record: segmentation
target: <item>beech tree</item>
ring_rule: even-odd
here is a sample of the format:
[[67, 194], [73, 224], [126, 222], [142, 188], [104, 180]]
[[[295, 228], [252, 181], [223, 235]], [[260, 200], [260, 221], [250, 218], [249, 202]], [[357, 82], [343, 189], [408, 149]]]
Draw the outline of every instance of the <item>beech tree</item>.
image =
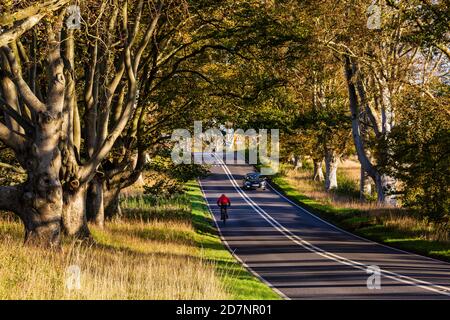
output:
[[146, 153], [163, 135], [162, 124], [190, 106], [189, 98], [173, 98], [177, 106], [168, 110], [160, 109], [169, 104], [160, 100], [168, 92], [163, 90], [166, 83], [187, 74], [208, 81], [201, 71], [190, 68], [189, 61], [195, 58], [202, 64], [201, 56], [206, 57], [213, 51], [237, 53], [239, 46], [254, 35], [250, 27], [254, 20], [247, 21], [246, 10], [259, 7], [260, 3], [244, 3], [233, 11], [233, 16], [248, 25], [240, 25], [223, 18], [234, 5], [232, 1], [221, 3], [200, 2], [194, 6], [182, 1], [111, 0], [80, 2], [81, 21], [80, 29], [70, 29], [66, 23], [66, 2], [49, 1], [43, 17], [38, 3], [31, 5], [30, 16], [41, 19], [29, 32], [17, 33], [21, 37], [1, 47], [2, 75], [1, 97], [3, 116], [0, 126], [0, 139], [14, 154], [27, 176], [26, 181], [18, 185], [1, 187], [0, 209], [14, 212], [24, 221], [27, 243], [39, 243], [52, 246], [59, 244], [61, 233], [82, 238], [89, 237], [87, 217], [102, 226], [105, 214], [116, 211], [119, 191], [135, 182], [144, 168]]
[[[100, 164], [110, 152], [136, 112], [139, 87], [147, 76], [141, 64], [143, 58], [149, 54], [149, 45], [154, 38], [157, 24], [162, 19], [168, 19], [168, 15], [183, 9], [182, 2], [166, 2], [117, 1], [90, 1], [79, 6], [85, 17], [80, 30], [68, 29], [65, 23], [65, 8], [47, 16], [36, 30], [35, 38], [22, 46], [23, 50], [14, 50], [14, 45], [2, 46], [2, 108], [6, 116], [0, 126], [0, 140], [13, 150], [20, 164], [27, 173], [27, 180], [22, 185], [2, 187], [0, 205], [1, 209], [15, 212], [25, 224], [26, 241], [51, 245], [58, 245], [62, 231], [69, 235], [88, 238], [89, 232], [86, 222], [86, 195], [90, 183], [96, 175]], [[31, 55], [31, 64], [24, 63]], [[47, 72], [35, 72], [38, 67]], [[27, 54], [26, 45], [32, 54]]]
[[[298, 59], [288, 68], [281, 69], [284, 77], [289, 79], [291, 94], [298, 94], [299, 109], [309, 104], [322, 105], [326, 85], [323, 81], [327, 68], [334, 68], [327, 77], [339, 84], [332, 91], [340, 92], [339, 85], [345, 84], [347, 92], [347, 113], [352, 126], [353, 143], [361, 166], [361, 178], [360, 191], [362, 199], [371, 192], [371, 180], [375, 183], [379, 203], [397, 204], [398, 180], [383, 165], [393, 149], [390, 144], [385, 143], [396, 124], [397, 113], [406, 105], [398, 103], [410, 88], [420, 91], [447, 110], [442, 102], [442, 94], [431, 85], [439, 74], [441, 81], [448, 75], [448, 4], [444, 1], [412, 1], [408, 2], [382, 1], [376, 4], [379, 15], [379, 26], [372, 25], [372, 17], [368, 16], [369, 4], [365, 1], [354, 1], [348, 2], [325, 0], [312, 3], [304, 2], [287, 1], [274, 6], [290, 9], [291, 17], [296, 16], [297, 29], [293, 28], [293, 32], [298, 32], [300, 26], [307, 30], [310, 41], [304, 42], [308, 53], [303, 59]], [[320, 131], [313, 131], [314, 126], [320, 123], [319, 119], [310, 121], [304, 121], [301, 126], [311, 122], [307, 129], [297, 129], [297, 134], [306, 137], [301, 139], [315, 151], [311, 156], [314, 162], [315, 172], [314, 177], [319, 180], [323, 159], [327, 159], [330, 174], [335, 169], [334, 162], [336, 155], [330, 145], [326, 145], [327, 137], [317, 135]], [[333, 121], [324, 126], [325, 132], [333, 128]], [[327, 179], [328, 188], [334, 184]], [[381, 147], [386, 149], [379, 153]], [[337, 122], [344, 124], [346, 120]], [[320, 69], [318, 65], [326, 66]]]
[[[241, 3], [230, 1], [224, 1], [220, 3], [208, 2], [199, 2], [188, 7], [189, 15], [182, 11], [176, 12], [172, 11], [169, 18], [160, 20], [156, 27], [155, 35], [150, 45], [151, 54], [145, 55], [143, 63], [144, 67], [136, 109], [122, 138], [115, 144], [114, 151], [102, 164], [102, 171], [91, 184], [97, 183], [99, 187], [92, 187], [93, 201], [88, 202], [93, 205], [90, 209], [91, 220], [101, 223], [104, 216], [110, 217], [119, 212], [118, 204], [120, 191], [136, 182], [144, 169], [146, 154], [160, 142], [170, 137], [170, 129], [192, 126], [193, 120], [209, 119], [217, 116], [218, 106], [213, 103], [225, 97], [249, 101], [265, 88], [256, 88], [250, 93], [237, 92], [236, 87], [230, 90], [226, 78], [231, 69], [230, 60], [242, 59], [250, 64], [251, 58], [244, 56], [243, 52], [260, 45], [254, 39], [261, 39], [259, 35], [254, 36], [254, 31], [261, 22], [261, 16], [250, 19], [246, 16], [246, 10], [260, 9], [261, 4], [257, 1], [245, 1]], [[249, 82], [250, 76], [241, 78]]]
[[[140, 176], [149, 153], [166, 141], [172, 128], [187, 127], [192, 120], [201, 117], [223, 122], [231, 119], [242, 128], [287, 128], [291, 137], [283, 141], [303, 144], [301, 148], [290, 148], [295, 155], [310, 155], [314, 161], [315, 179], [322, 179], [322, 165], [325, 158], [327, 190], [335, 188], [338, 159], [347, 152], [352, 141], [361, 165], [361, 194], [369, 193], [370, 179], [374, 181], [380, 204], [393, 202], [398, 179], [404, 177], [386, 168], [395, 149], [390, 142], [398, 114], [407, 107], [404, 95], [414, 89], [448, 113], [442, 87], [436, 84], [448, 83], [448, 5], [443, 1], [381, 2], [382, 26], [377, 30], [367, 29], [367, 1], [262, 1], [256, 0], [234, 1], [97, 0], [80, 2], [80, 29], [74, 29], [67, 22], [69, 1], [59, 0], [14, 2], [2, 0], [0, 16], [0, 137], [3, 158], [8, 158], [0, 166], [24, 175], [25, 179], [17, 184], [0, 187], [0, 209], [15, 212], [24, 223], [27, 243], [58, 245], [62, 233], [83, 238], [89, 237], [87, 218], [101, 226], [105, 217], [117, 213], [120, 190], [133, 184]], [[353, 139], [349, 138], [350, 125]]]

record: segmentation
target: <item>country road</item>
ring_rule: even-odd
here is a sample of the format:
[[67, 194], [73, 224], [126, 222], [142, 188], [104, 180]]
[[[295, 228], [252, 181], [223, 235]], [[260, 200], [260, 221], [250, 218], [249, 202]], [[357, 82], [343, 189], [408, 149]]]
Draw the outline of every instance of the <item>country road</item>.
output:
[[[291, 202], [273, 189], [243, 191], [240, 186], [244, 174], [253, 171], [253, 167], [246, 165], [225, 165], [221, 160], [221, 164], [211, 166], [211, 174], [200, 181], [206, 199], [225, 243], [238, 259], [242, 261], [248, 269], [272, 287], [286, 299], [450, 299], [450, 264], [394, 249], [354, 236], [331, 225]], [[232, 205], [229, 214], [230, 218], [224, 226], [220, 220], [220, 213], [215, 201], [223, 192], [231, 199]], [[367, 284], [368, 277], [372, 275], [367, 272], [368, 266], [378, 266], [381, 272], [380, 289], [368, 289]]]

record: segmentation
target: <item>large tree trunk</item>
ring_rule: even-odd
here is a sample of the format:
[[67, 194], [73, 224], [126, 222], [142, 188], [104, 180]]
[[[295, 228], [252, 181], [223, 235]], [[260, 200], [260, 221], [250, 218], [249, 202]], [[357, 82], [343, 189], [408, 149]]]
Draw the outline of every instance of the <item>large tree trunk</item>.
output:
[[297, 170], [301, 168], [302, 168], [302, 157], [300, 155], [294, 154], [292, 158], [295, 171], [296, 170]]
[[[390, 197], [386, 197], [385, 192], [388, 190], [382, 185], [386, 184], [386, 180], [382, 178], [376, 167], [372, 164], [367, 154], [361, 133], [360, 122], [360, 110], [355, 82], [356, 70], [356, 64], [352, 62], [350, 56], [345, 56], [345, 67], [349, 97], [349, 102], [352, 120], [352, 134], [359, 161], [363, 170], [375, 181], [377, 192], [377, 199], [378, 203], [387, 203]], [[386, 123], [390, 123], [388, 120]]]
[[61, 158], [58, 146], [59, 130], [61, 121], [60, 114], [47, 112], [39, 114], [39, 125], [37, 129], [36, 138], [32, 148], [31, 155], [27, 163], [28, 180], [25, 186], [23, 197], [23, 220], [26, 227], [26, 243], [36, 243], [53, 246], [59, 244], [61, 231], [60, 226], [63, 203], [63, 191], [59, 178], [59, 174], [61, 166]]
[[65, 192], [64, 197], [64, 202], [62, 218], [62, 222], [63, 230], [67, 235], [75, 237], [80, 239], [89, 238], [90, 234], [87, 224], [86, 213], [86, 208], [87, 186], [82, 186], [73, 191], [69, 191]]
[[[41, 245], [48, 247], [53, 247], [58, 245], [60, 241], [61, 223], [60, 206], [62, 202], [58, 193], [60, 189], [57, 186], [47, 197], [41, 193], [42, 187], [33, 191], [33, 186], [30, 179], [27, 183], [17, 186], [8, 186], [0, 187], [0, 210], [11, 211], [17, 214], [20, 218], [24, 225], [25, 233], [25, 244]], [[49, 190], [46, 185], [45, 189]]]
[[112, 218], [118, 216], [120, 217], [122, 214], [120, 206], [120, 191], [122, 191], [118, 188], [113, 188], [109, 189], [105, 188], [104, 191], [104, 212], [105, 218], [111, 219]]
[[[8, 47], [2, 47], [2, 52], [9, 63], [11, 72], [14, 76], [14, 81], [23, 100], [33, 112], [35, 124], [31, 129], [32, 133], [30, 138], [17, 138], [11, 133], [12, 137], [2, 140], [9, 143], [13, 136], [18, 142], [9, 145], [15, 152], [18, 158], [28, 175], [27, 181], [22, 188], [22, 196], [20, 200], [20, 216], [25, 225], [26, 237], [26, 242], [52, 246], [60, 244], [61, 220], [63, 205], [63, 189], [60, 181], [61, 159], [60, 143], [63, 114], [65, 79], [63, 72], [63, 64], [59, 52], [59, 39], [57, 31], [51, 30], [49, 34], [49, 52], [48, 56], [49, 68], [49, 88], [45, 104], [38, 100], [22, 78], [19, 62], [14, 52]], [[18, 94], [12, 90], [7, 91], [14, 95]], [[3, 84], [3, 90], [8, 87]]]
[[372, 193], [372, 191], [371, 180], [369, 176], [361, 166], [360, 173], [360, 200], [363, 201], [367, 200], [367, 197], [371, 195]]
[[89, 185], [87, 196], [87, 216], [89, 221], [93, 223], [102, 228], [104, 227], [104, 208], [103, 189], [103, 185], [102, 181], [99, 177], [95, 177]]
[[48, 177], [47, 175], [39, 175], [39, 177], [35, 176], [34, 181], [38, 181], [39, 187], [33, 187], [31, 180], [21, 198], [22, 203], [18, 205], [20, 212], [20, 217], [24, 224], [25, 230], [25, 243], [29, 244], [47, 246], [51, 247], [58, 246], [60, 242], [61, 226], [62, 191], [58, 181]]
[[[384, 135], [389, 134], [395, 124], [395, 115], [392, 103], [392, 96], [387, 82], [383, 77], [381, 82], [379, 81], [382, 109], [381, 107], [382, 131]], [[396, 196], [392, 193], [395, 193], [397, 181], [393, 177], [383, 174], [380, 178], [380, 189], [382, 190], [384, 199], [383, 202], [390, 205], [397, 205]], [[389, 150], [384, 151], [389, 153]]]
[[322, 164], [323, 160], [321, 159], [313, 159], [314, 170], [313, 175], [313, 180], [321, 182], [324, 181], [324, 176], [322, 168]]
[[[37, 124], [35, 128], [35, 137], [31, 149], [31, 156], [27, 163], [28, 182], [24, 194], [24, 210], [27, 214], [24, 220], [26, 229], [26, 241], [47, 245], [59, 245], [61, 229], [61, 220], [63, 205], [63, 189], [60, 181], [61, 159], [61, 153], [59, 147], [61, 133], [64, 98], [65, 79], [63, 73], [63, 65], [59, 53], [59, 45], [56, 34], [50, 34], [50, 41], [51, 49], [49, 55], [51, 83], [45, 107], [36, 103], [37, 115]], [[30, 101], [34, 97], [28, 92]]]
[[393, 182], [393, 179], [385, 175], [378, 175], [375, 182], [378, 198], [378, 202], [381, 203], [394, 206], [397, 205], [396, 199], [394, 195], [390, 193], [393, 192], [395, 187], [395, 179]]
[[328, 191], [332, 190], [337, 188], [337, 172], [339, 156], [333, 151], [328, 150], [325, 155], [325, 165], [326, 169], [325, 178], [325, 189]]
[[128, 159], [129, 165], [132, 169], [131, 171], [123, 171], [119, 174], [115, 175], [112, 173], [119, 168], [112, 169], [105, 175], [111, 177], [103, 184], [104, 216], [109, 219], [113, 217], [122, 215], [120, 204], [120, 194], [122, 190], [136, 183], [139, 179], [143, 179], [142, 175], [142, 171], [148, 158], [147, 154], [144, 149], [139, 149], [138, 152], [137, 157], [132, 157]]

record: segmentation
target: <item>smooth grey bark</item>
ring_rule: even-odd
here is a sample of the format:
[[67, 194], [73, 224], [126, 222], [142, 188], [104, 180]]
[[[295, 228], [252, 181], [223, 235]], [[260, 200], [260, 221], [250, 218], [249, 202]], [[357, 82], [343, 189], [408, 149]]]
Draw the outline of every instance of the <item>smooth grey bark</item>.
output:
[[[0, 187], [0, 209], [13, 212], [18, 215], [23, 223], [25, 231], [25, 243], [28, 244], [40, 245], [53, 247], [58, 245], [60, 241], [60, 215], [58, 211], [54, 212], [51, 209], [58, 209], [60, 204], [58, 190], [56, 187], [54, 192], [46, 197], [41, 194], [37, 195], [29, 191], [32, 181], [28, 181], [26, 184], [12, 187], [8, 186]], [[49, 190], [48, 186], [42, 186], [41, 190], [44, 189]]]
[[[61, 230], [60, 225], [63, 202], [63, 195], [62, 186], [59, 179], [59, 174], [61, 165], [60, 152], [58, 148], [59, 135], [59, 131], [61, 120], [58, 110], [62, 109], [62, 102], [55, 98], [49, 105], [48, 111], [44, 113], [39, 113], [36, 129], [36, 137], [33, 142], [25, 167], [28, 174], [28, 179], [24, 186], [21, 201], [21, 218], [24, 223], [26, 232], [25, 238], [27, 243], [33, 243], [53, 246], [59, 244]], [[58, 76], [58, 87], [64, 83], [63, 77]]]
[[105, 227], [104, 226], [104, 204], [103, 185], [103, 181], [98, 177], [96, 177], [90, 182], [87, 195], [87, 213], [88, 221], [92, 222], [101, 228]]
[[292, 162], [294, 166], [294, 169], [297, 170], [301, 168], [302, 168], [303, 164], [302, 163], [302, 157], [300, 155], [296, 154], [295, 153], [292, 157]]
[[[395, 115], [392, 103], [392, 95], [387, 82], [382, 76], [378, 82], [380, 88], [381, 102], [381, 119], [383, 138], [390, 133], [392, 129], [395, 124]], [[384, 203], [392, 205], [397, 205], [397, 201], [394, 194], [396, 189], [397, 180], [392, 177], [386, 174], [382, 174], [380, 180], [380, 186], [377, 188], [383, 191], [384, 197]], [[384, 151], [389, 153], [389, 150]]]
[[[110, 67], [109, 60], [113, 61], [117, 58], [108, 49], [114, 40], [112, 36], [116, 28], [119, 7], [115, 6], [109, 21], [109, 31], [105, 40], [107, 45], [105, 49], [97, 40], [90, 46], [91, 68], [86, 71], [87, 84], [85, 91], [85, 97], [86, 105], [85, 122], [87, 129], [85, 133], [85, 144], [88, 152], [89, 160], [81, 166], [79, 173], [80, 183], [89, 183], [88, 196], [88, 212], [90, 219], [99, 225], [103, 225], [105, 217], [110, 217], [120, 211], [119, 200], [120, 191], [123, 187], [121, 177], [128, 175], [127, 171], [120, 173], [128, 167], [127, 155], [129, 150], [125, 149], [124, 160], [120, 160], [114, 171], [110, 177], [106, 169], [102, 178], [98, 177], [97, 168], [105, 157], [114, 146], [116, 141], [129, 123], [131, 129], [134, 125], [134, 118], [139, 112], [137, 111], [138, 83], [137, 79], [140, 61], [145, 49], [149, 44], [156, 30], [162, 8], [162, 4], [158, 7], [154, 17], [143, 34], [143, 39], [137, 39], [141, 16], [145, 2], [141, 0], [136, 7], [136, 18], [132, 31], [127, 29], [129, 33], [128, 42], [122, 53], [122, 58], [111, 78], [109, 73]], [[128, 10], [125, 2], [121, 12], [125, 17]], [[136, 43], [136, 49], [132, 51], [132, 46]], [[118, 176], [118, 181], [111, 176]], [[127, 81], [123, 81], [124, 74]], [[116, 91], [120, 92], [115, 96]], [[142, 110], [146, 109], [141, 105]]]
[[[61, 218], [63, 206], [63, 191], [59, 177], [61, 166], [61, 153], [59, 148], [64, 102], [65, 78], [63, 72], [63, 64], [60, 54], [60, 38], [59, 33], [62, 26], [62, 21], [58, 21], [56, 27], [50, 31], [49, 39], [50, 49], [49, 53], [50, 87], [44, 110], [38, 110], [37, 117], [37, 122], [35, 126], [36, 134], [31, 149], [31, 160], [26, 169], [28, 174], [28, 180], [24, 197], [26, 201], [26, 211], [35, 211], [36, 215], [31, 213], [27, 215], [37, 219], [28, 221], [26, 241], [55, 245], [59, 244], [61, 231]], [[35, 97], [23, 83], [22, 85], [29, 102], [35, 102]], [[11, 68], [14, 71], [14, 60], [10, 60]], [[41, 105], [36, 103], [35, 107], [39, 108]]]
[[[28, 140], [17, 132], [18, 122], [8, 119], [8, 115], [20, 116], [18, 94], [14, 83], [7, 77], [2, 77], [2, 94], [5, 98], [6, 108], [10, 113], [5, 115], [6, 125], [0, 124], [0, 137], [5, 145], [9, 146], [15, 153], [18, 161], [28, 174], [27, 181], [22, 185], [14, 187], [5, 187], [1, 189], [1, 208], [14, 212], [21, 218], [25, 228], [25, 241], [29, 243], [44, 244], [49, 246], [58, 245], [60, 236], [60, 209], [62, 205], [62, 190], [58, 179], [59, 163], [59, 151], [57, 147], [58, 126], [60, 122], [58, 110], [61, 106], [61, 101], [52, 96], [63, 84], [63, 79], [59, 78], [55, 68], [56, 83], [50, 92], [49, 107], [47, 113], [40, 112], [36, 114], [37, 124], [32, 128], [35, 136], [34, 140]], [[20, 82], [20, 67], [16, 59], [16, 53], [8, 47], [2, 47], [2, 69], [7, 70], [16, 75], [15, 81]], [[25, 123], [24, 127], [28, 126], [23, 118], [15, 117]], [[26, 96], [27, 101], [32, 101], [32, 97]]]
[[117, 188], [107, 189], [106, 188], [103, 190], [104, 198], [104, 212], [105, 218], [110, 219], [117, 216], [119, 217], [123, 214], [122, 213], [120, 205], [120, 193], [121, 189], [116, 187]]
[[[85, 91], [86, 110], [85, 117], [85, 122], [87, 129], [85, 142], [88, 152], [89, 160], [80, 167], [79, 175], [81, 184], [89, 183], [88, 196], [88, 212], [91, 219], [99, 225], [103, 225], [105, 217], [109, 217], [120, 211], [119, 196], [121, 188], [120, 183], [109, 190], [107, 174], [103, 175], [103, 179], [98, 176], [97, 169], [101, 162], [113, 147], [116, 141], [136, 113], [138, 91], [137, 80], [139, 65], [142, 56], [156, 30], [160, 15], [162, 5], [158, 6], [157, 11], [144, 33], [144, 37], [138, 41], [137, 39], [139, 27], [141, 22], [141, 16], [145, 2], [141, 0], [136, 7], [136, 17], [132, 31], [124, 24], [124, 28], [129, 35], [126, 45], [122, 53], [122, 58], [114, 71], [112, 78], [109, 74], [110, 68], [108, 59], [114, 60], [115, 56], [110, 53], [109, 46], [103, 48], [98, 40], [90, 47], [91, 63], [91, 68], [87, 70], [87, 85]], [[111, 44], [113, 40], [111, 36], [114, 32], [118, 19], [119, 7], [115, 6], [110, 18], [106, 43]], [[127, 15], [127, 5], [125, 2], [122, 10], [123, 16]], [[119, 88], [119, 99], [112, 99]], [[124, 170], [126, 166], [119, 165], [120, 169]], [[136, 50], [131, 49], [136, 42]], [[110, 120], [111, 112], [114, 118]], [[123, 81], [124, 74], [127, 81]]]
[[61, 139], [64, 143], [61, 147], [62, 165], [60, 173], [60, 177], [63, 184], [63, 203], [61, 227], [64, 234], [81, 239], [91, 238], [87, 222], [86, 213], [87, 185], [81, 184], [78, 178], [79, 162], [77, 159], [80, 148], [79, 140], [80, 136], [79, 126], [80, 127], [76, 97], [75, 58], [75, 43], [73, 30], [64, 30], [63, 35], [63, 53], [62, 57], [65, 62], [64, 72], [66, 80], [66, 85], [64, 93], [64, 103]]
[[[19, 63], [13, 51], [7, 46], [2, 47], [2, 51], [8, 61], [10, 70], [13, 75], [13, 80], [24, 101], [34, 114], [35, 122], [33, 127], [34, 131], [32, 139], [25, 139], [26, 143], [19, 145], [9, 145], [15, 152], [18, 159], [27, 172], [28, 178], [21, 189], [22, 193], [18, 205], [21, 211], [20, 216], [24, 224], [26, 232], [25, 241], [29, 243], [33, 243], [51, 246], [58, 245], [60, 241], [61, 227], [61, 219], [63, 204], [63, 191], [59, 177], [61, 166], [61, 153], [59, 148], [64, 100], [65, 80], [59, 46], [60, 42], [59, 31], [63, 23], [60, 19], [49, 33], [49, 52], [48, 56], [49, 68], [49, 89], [45, 103], [41, 102], [32, 92], [22, 77]], [[6, 138], [0, 132], [0, 137], [4, 143]]]
[[148, 159], [148, 156], [144, 148], [139, 148], [137, 155], [129, 157], [125, 164], [130, 166], [132, 170], [123, 170], [119, 167], [111, 168], [112, 169], [106, 173], [106, 180], [103, 185], [104, 205], [104, 214], [105, 218], [109, 219], [115, 216], [122, 216], [122, 211], [120, 205], [120, 194], [122, 190], [132, 185], [137, 181], [142, 178], [142, 172]]
[[70, 30], [65, 30], [64, 35], [64, 59], [66, 64], [65, 68], [66, 88], [65, 94], [64, 115], [63, 129], [65, 142], [71, 148], [75, 148], [79, 154], [81, 146], [81, 128], [76, 92], [75, 65], [75, 50], [74, 33], [72, 29]]
[[367, 156], [367, 152], [365, 148], [361, 133], [360, 114], [360, 108], [358, 100], [357, 90], [355, 85], [356, 77], [356, 64], [352, 62], [350, 56], [345, 56], [345, 68], [349, 97], [349, 101], [352, 123], [352, 134], [358, 158], [363, 170], [375, 181], [377, 194], [377, 201], [380, 203], [390, 203], [390, 198], [386, 196], [389, 189], [386, 185], [390, 180], [383, 178]]
[[325, 188], [328, 192], [329, 191], [338, 187], [337, 180], [337, 174], [338, 162], [340, 157], [336, 153], [335, 151], [330, 150], [326, 150], [325, 155], [325, 166], [326, 170], [325, 175]]
[[372, 194], [372, 189], [371, 180], [369, 176], [361, 166], [360, 173], [360, 200], [363, 201], [368, 199], [366, 198]]
[[395, 195], [397, 180], [392, 177], [388, 175], [384, 174], [382, 174], [380, 178], [380, 183], [379, 181], [380, 186], [378, 188], [384, 195], [384, 203], [394, 206], [398, 205], [397, 204], [397, 200]]
[[324, 176], [322, 167], [323, 161], [323, 159], [313, 159], [314, 172], [313, 173], [313, 180], [321, 182], [324, 181]]
[[[2, 51], [8, 61], [14, 83], [20, 96], [32, 115], [29, 125], [32, 131], [22, 138], [25, 143], [13, 143], [9, 145], [14, 151], [18, 160], [27, 172], [28, 178], [21, 188], [22, 194], [18, 206], [21, 210], [17, 214], [21, 217], [25, 227], [25, 242], [49, 246], [58, 246], [62, 231], [69, 235], [84, 236], [89, 234], [85, 218], [85, 189], [79, 182], [76, 176], [78, 170], [76, 161], [68, 143], [71, 129], [67, 124], [71, 122], [68, 98], [71, 93], [66, 86], [65, 68], [61, 52], [61, 32], [64, 18], [62, 13], [49, 31], [48, 42], [49, 47], [48, 56], [48, 91], [44, 102], [39, 99], [23, 79], [19, 60], [10, 47], [2, 47]], [[3, 142], [12, 140], [5, 131], [1, 133], [2, 125], [0, 125], [0, 137]], [[26, 123], [28, 118], [25, 116], [21, 119]]]
[[90, 232], [87, 223], [86, 213], [86, 209], [87, 187], [84, 185], [72, 191], [66, 191], [64, 194], [64, 203], [62, 213], [62, 226], [64, 233], [70, 236], [82, 239], [90, 238]]
[[[19, 114], [20, 114], [20, 108], [18, 96], [17, 91], [14, 84], [12, 80], [5, 76], [0, 76], [1, 93], [8, 107], [9, 107]], [[15, 119], [6, 113], [4, 113], [5, 121], [7, 127], [16, 132], [24, 133], [22, 129]], [[4, 61], [7, 59], [1, 59]]]

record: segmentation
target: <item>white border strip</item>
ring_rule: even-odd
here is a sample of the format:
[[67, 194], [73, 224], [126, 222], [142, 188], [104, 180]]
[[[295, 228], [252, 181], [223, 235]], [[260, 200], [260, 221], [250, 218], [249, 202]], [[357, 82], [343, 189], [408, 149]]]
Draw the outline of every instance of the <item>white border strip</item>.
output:
[[445, 264], [450, 265], [448, 262], [421, 255], [416, 253], [410, 252], [397, 248], [386, 245], [382, 243], [379, 243], [363, 237], [357, 235], [343, 229], [325, 220], [310, 212], [306, 209], [300, 205], [296, 203], [280, 192], [274, 187], [269, 183], [270, 190], [272, 190], [284, 199], [296, 207], [300, 209], [305, 213], [326, 224], [341, 232], [354, 237], [360, 240], [387, 248], [404, 254], [412, 255], [429, 260], [440, 263], [441, 264]]
[[[366, 272], [368, 266], [359, 262], [351, 260], [346, 258], [326, 251], [314, 245], [291, 232], [279, 223], [265, 211], [260, 207], [249, 197], [241, 190], [227, 166], [221, 159], [217, 159], [234, 187], [244, 200], [263, 218], [276, 229], [292, 241], [310, 251], [329, 259], [342, 264], [348, 265]], [[450, 296], [450, 288], [444, 286], [436, 285], [432, 283], [402, 275], [386, 270], [380, 270], [385, 277], [430, 291], [443, 295]]]

